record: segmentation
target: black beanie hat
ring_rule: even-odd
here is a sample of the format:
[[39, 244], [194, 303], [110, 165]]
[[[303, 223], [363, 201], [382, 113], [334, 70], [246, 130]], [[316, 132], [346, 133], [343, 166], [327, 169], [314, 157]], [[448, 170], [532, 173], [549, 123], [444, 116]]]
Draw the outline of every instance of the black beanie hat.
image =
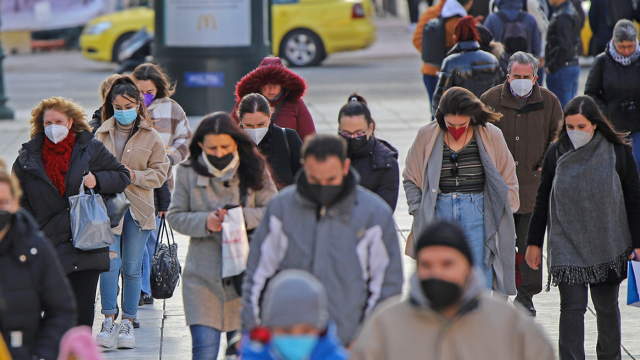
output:
[[437, 221], [427, 227], [417, 240], [415, 252], [417, 256], [420, 250], [426, 247], [435, 245], [446, 246], [456, 249], [464, 255], [468, 260], [472, 267], [474, 263], [465, 233], [458, 225], [447, 221]]

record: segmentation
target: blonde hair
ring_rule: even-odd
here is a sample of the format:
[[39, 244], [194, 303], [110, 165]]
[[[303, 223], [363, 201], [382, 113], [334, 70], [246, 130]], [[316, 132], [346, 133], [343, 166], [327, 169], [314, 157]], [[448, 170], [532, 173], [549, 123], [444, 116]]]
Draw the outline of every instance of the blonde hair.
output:
[[62, 113], [73, 121], [71, 130], [76, 133], [79, 133], [83, 131], [92, 131], [87, 121], [87, 115], [81, 106], [68, 99], [61, 97], [52, 97], [48, 99], [42, 100], [38, 106], [32, 110], [30, 124], [30, 135], [32, 139], [36, 134], [44, 131], [44, 113], [49, 110], [54, 110]]
[[104, 101], [106, 95], [109, 91], [111, 87], [115, 80], [120, 78], [122, 76], [119, 74], [112, 74], [103, 81], [100, 86], [100, 95], [102, 100]]
[[14, 198], [19, 198], [22, 194], [19, 182], [17, 178], [11, 173], [4, 159], [5, 158], [0, 157], [0, 183], [5, 183], [9, 185], [11, 189]]

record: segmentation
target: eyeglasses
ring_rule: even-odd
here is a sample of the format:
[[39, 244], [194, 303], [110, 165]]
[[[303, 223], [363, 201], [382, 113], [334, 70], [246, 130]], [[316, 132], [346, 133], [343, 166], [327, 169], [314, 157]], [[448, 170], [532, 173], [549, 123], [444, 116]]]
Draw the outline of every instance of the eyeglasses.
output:
[[450, 157], [450, 161], [455, 164], [453, 166], [451, 169], [450, 168], [452, 175], [457, 177], [459, 173], [458, 160], [458, 153], [452, 152]]
[[340, 135], [346, 139], [352, 139], [361, 140], [365, 138], [366, 136], [367, 130], [363, 130], [365, 131], [358, 131], [354, 133], [351, 133], [347, 131], [340, 131], [339, 134]]

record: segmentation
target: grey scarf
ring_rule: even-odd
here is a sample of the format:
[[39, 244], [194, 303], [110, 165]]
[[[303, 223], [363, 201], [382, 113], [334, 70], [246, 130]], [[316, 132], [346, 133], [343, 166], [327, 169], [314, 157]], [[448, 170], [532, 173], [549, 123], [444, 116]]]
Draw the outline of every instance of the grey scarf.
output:
[[636, 46], [634, 52], [628, 57], [619, 54], [615, 48], [613, 41], [609, 41], [609, 52], [613, 59], [617, 62], [624, 66], [629, 66], [639, 58], [640, 58], [640, 46], [638, 40], [636, 40]]
[[621, 183], [615, 167], [616, 157], [613, 145], [597, 131], [590, 142], [577, 150], [572, 149], [563, 155], [558, 160], [550, 198], [550, 214], [548, 252], [549, 273], [554, 286], [559, 283], [576, 284], [593, 284], [605, 281], [608, 277], [610, 270], [614, 270], [619, 277], [624, 270], [631, 250], [631, 239]]

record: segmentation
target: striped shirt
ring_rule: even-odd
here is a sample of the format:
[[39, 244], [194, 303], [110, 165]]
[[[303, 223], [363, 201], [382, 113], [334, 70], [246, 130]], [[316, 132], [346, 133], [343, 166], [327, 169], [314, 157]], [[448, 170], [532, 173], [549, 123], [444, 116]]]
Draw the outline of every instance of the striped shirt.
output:
[[[467, 145], [457, 152], [453, 151], [445, 142], [443, 154], [441, 175], [439, 185], [441, 193], [480, 193], [484, 191], [485, 179], [485, 175], [479, 152], [478, 145], [474, 137]], [[453, 162], [452, 155], [457, 158]], [[457, 166], [457, 175], [454, 173]]]

